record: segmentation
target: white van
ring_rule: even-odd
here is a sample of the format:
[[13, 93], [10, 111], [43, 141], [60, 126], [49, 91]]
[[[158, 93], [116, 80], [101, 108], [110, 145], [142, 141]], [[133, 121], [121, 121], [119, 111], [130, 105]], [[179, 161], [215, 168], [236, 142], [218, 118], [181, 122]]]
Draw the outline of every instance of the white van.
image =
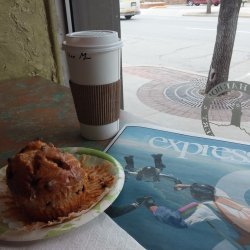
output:
[[120, 16], [124, 16], [127, 19], [131, 19], [131, 17], [135, 15], [140, 14], [140, 0], [120, 0]]

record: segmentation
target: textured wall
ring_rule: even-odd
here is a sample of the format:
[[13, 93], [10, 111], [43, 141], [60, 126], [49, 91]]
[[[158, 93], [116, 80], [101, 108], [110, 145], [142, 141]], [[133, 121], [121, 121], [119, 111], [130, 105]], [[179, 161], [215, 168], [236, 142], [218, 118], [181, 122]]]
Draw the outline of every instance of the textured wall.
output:
[[38, 75], [46, 78], [50, 80], [57, 81], [56, 77], [55, 62], [54, 62], [48, 29], [46, 14], [43, 0], [0, 0], [0, 76], [0, 80]]

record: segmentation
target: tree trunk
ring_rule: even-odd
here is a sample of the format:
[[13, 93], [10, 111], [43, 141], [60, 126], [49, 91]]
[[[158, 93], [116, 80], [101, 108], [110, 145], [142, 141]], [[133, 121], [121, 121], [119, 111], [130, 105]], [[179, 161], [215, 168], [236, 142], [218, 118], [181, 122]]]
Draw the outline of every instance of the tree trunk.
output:
[[210, 14], [211, 14], [211, 10], [212, 0], [207, 0], [207, 12], [205, 13]]
[[241, 0], [221, 0], [221, 4], [219, 13], [217, 29], [217, 33], [212, 60], [209, 71], [208, 78], [205, 90], [206, 94], [215, 86], [222, 82], [228, 81], [229, 72], [233, 49], [237, 27], [238, 18], [241, 4]]

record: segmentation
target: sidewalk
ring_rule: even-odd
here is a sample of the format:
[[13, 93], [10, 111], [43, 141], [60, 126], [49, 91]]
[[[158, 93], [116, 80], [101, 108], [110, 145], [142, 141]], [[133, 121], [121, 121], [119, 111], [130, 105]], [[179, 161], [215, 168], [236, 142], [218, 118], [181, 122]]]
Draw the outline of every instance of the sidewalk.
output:
[[[204, 97], [199, 91], [204, 88], [206, 81], [206, 76], [199, 75], [192, 72], [186, 72], [168, 68], [149, 66], [131, 66], [129, 67], [123, 67], [124, 105], [124, 110], [132, 113], [149, 121], [168, 128], [191, 132], [195, 132], [201, 134], [205, 134], [201, 119], [201, 108]], [[250, 141], [250, 103], [249, 96], [247, 96], [249, 101], [245, 103], [244, 109], [242, 109], [242, 113], [241, 126], [243, 130], [233, 126], [229, 126], [232, 114], [230, 107], [230, 97], [226, 96], [221, 103], [212, 107], [210, 113], [211, 123], [210, 125], [213, 132], [216, 136], [228, 138], [235, 140]], [[244, 128], [249, 134], [245, 133]]]
[[[205, 17], [214, 16], [218, 16], [219, 12], [219, 8], [213, 8], [213, 5], [212, 8], [211, 14], [207, 14], [206, 11], [206, 7], [204, 12], [199, 9], [192, 9], [193, 6], [190, 6], [190, 10], [185, 10], [185, 12], [183, 12], [183, 16], [207, 16]], [[250, 18], [250, 3], [245, 3], [244, 7], [241, 7], [239, 15], [239, 17]]]

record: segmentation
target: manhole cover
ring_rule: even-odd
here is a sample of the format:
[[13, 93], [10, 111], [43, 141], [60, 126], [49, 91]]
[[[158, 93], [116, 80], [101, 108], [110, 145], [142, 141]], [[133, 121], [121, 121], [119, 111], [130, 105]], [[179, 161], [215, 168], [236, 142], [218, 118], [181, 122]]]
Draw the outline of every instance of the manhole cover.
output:
[[[159, 79], [156, 81], [152, 81], [144, 85], [138, 90], [137, 94], [139, 99], [145, 104], [158, 111], [179, 116], [196, 119], [201, 119], [201, 109], [204, 97], [202, 93], [205, 87], [207, 79], [206, 77], [197, 77], [185, 82], [174, 84], [159, 81]], [[226, 95], [221, 96], [214, 99], [211, 105], [210, 110], [211, 119], [215, 121], [229, 121], [231, 113], [236, 101], [240, 101], [242, 106], [242, 110], [244, 110], [244, 114], [242, 116], [242, 121], [250, 121], [250, 103], [249, 96], [243, 92], [233, 91]]]

